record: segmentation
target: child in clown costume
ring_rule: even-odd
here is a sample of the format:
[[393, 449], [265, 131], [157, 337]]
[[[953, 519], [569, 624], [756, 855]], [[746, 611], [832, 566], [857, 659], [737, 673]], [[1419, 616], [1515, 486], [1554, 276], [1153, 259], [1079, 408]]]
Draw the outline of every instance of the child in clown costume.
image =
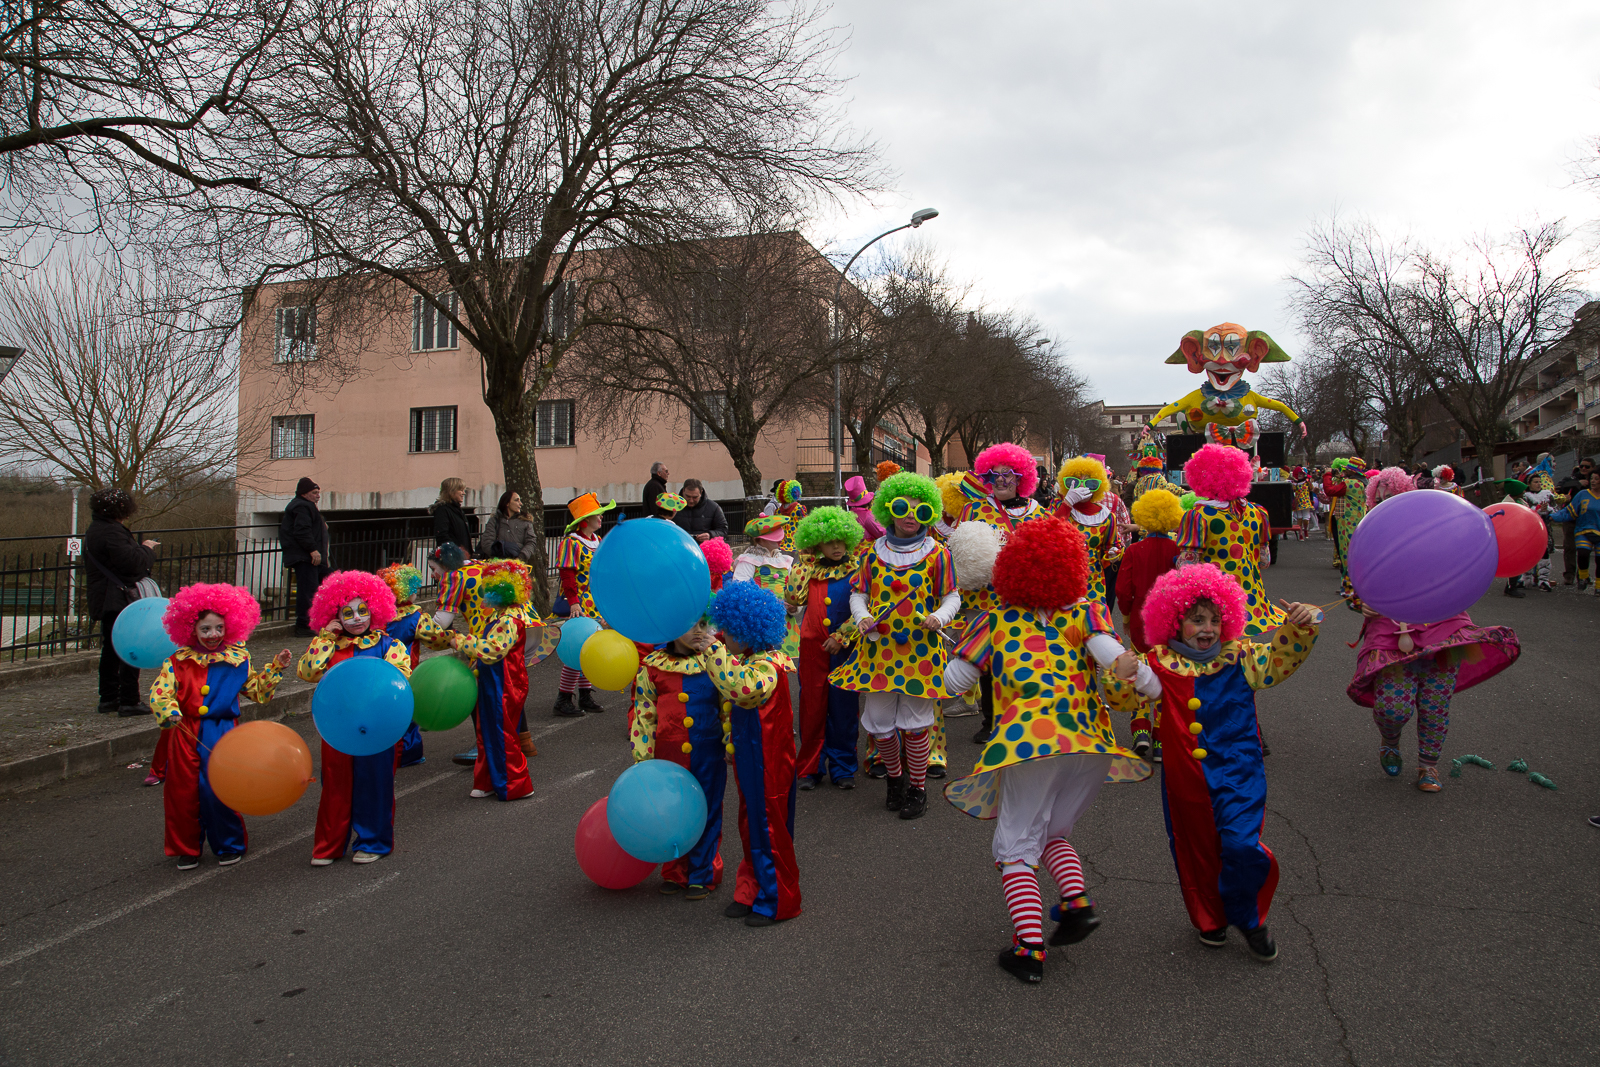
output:
[[1147, 491], [1158, 488], [1173, 492], [1175, 496], [1182, 494], [1165, 476], [1164, 457], [1161, 446], [1155, 442], [1152, 431], [1146, 426], [1140, 433], [1139, 454], [1133, 470], [1133, 498], [1135, 502]]
[[1269, 600], [1261, 574], [1270, 564], [1270, 521], [1264, 509], [1246, 500], [1251, 486], [1251, 463], [1245, 453], [1229, 445], [1209, 444], [1202, 446], [1184, 466], [1185, 478], [1196, 496], [1193, 506], [1184, 513], [1177, 540], [1179, 567], [1202, 563], [1214, 564], [1237, 581], [1244, 593], [1248, 616], [1244, 633], [1254, 637], [1279, 627], [1284, 614]]
[[1058, 471], [1057, 482], [1060, 498], [1053, 511], [1057, 517], [1076, 523], [1084, 538], [1090, 563], [1088, 597], [1110, 607], [1112, 602], [1107, 583], [1107, 572], [1120, 557], [1118, 525], [1110, 499], [1110, 478], [1102, 460], [1095, 456], [1084, 455], [1067, 459]]
[[239, 698], [241, 692], [257, 703], [268, 703], [293, 656], [286, 648], [259, 671], [252, 671], [246, 643], [260, 618], [260, 607], [247, 588], [224, 584], [192, 584], [174, 594], [162, 618], [167, 635], [180, 647], [164, 661], [150, 691], [150, 705], [167, 745], [163, 791], [165, 855], [177, 857], [177, 870], [196, 869], [207, 840], [221, 867], [241, 861], [249, 843], [241, 815], [218, 801], [209, 782], [209, 756], [218, 741], [234, 728], [240, 713]]
[[780, 552], [792, 555], [796, 550], [794, 532], [798, 524], [808, 514], [808, 508], [801, 502], [802, 486], [796, 479], [778, 480], [774, 488], [773, 500], [768, 503], [762, 512], [764, 516], [776, 515], [785, 519], [784, 538], [779, 547]]
[[[353, 863], [370, 863], [393, 852], [394, 787], [397, 753], [392, 749], [366, 756], [352, 756], [334, 749], [325, 740], [321, 742], [321, 791], [315, 833], [312, 866], [326, 866], [343, 856], [353, 843]], [[397, 612], [393, 594], [386, 582], [366, 572], [340, 571], [325, 577], [310, 606], [310, 622], [318, 632], [296, 666], [299, 679], [318, 683], [331, 668], [351, 657], [379, 657], [409, 676], [411, 660], [407, 648], [384, 630]]]
[[[1075, 824], [1106, 782], [1137, 782], [1150, 776], [1151, 765], [1117, 743], [1107, 711], [1094, 694], [1096, 662], [1139, 684], [1136, 660], [1118, 641], [1105, 603], [1087, 597], [1089, 562], [1082, 535], [1075, 525], [1052, 517], [1028, 523], [1013, 534], [994, 565], [993, 582], [1002, 603], [975, 620], [946, 669], [947, 685], [965, 686], [980, 669], [992, 673], [1001, 717], [994, 738], [985, 748], [972, 772], [944, 787], [946, 800], [968, 815], [997, 821], [991, 849], [1015, 932], [1011, 945], [999, 953], [999, 966], [1023, 981], [1041, 982], [1046, 952], [1038, 868], [1042, 861], [1057, 884], [1060, 900], [1049, 912], [1058, 924], [1049, 941], [1058, 946], [1081, 942], [1100, 923], [1086, 889], [1081, 861], [1068, 839]], [[1153, 692], [1153, 679], [1146, 667], [1142, 683]]]
[[[753, 581], [782, 601], [793, 563], [793, 556], [781, 548], [784, 543], [793, 544], [789, 521], [783, 516], [775, 514], [759, 517], [746, 524], [745, 533], [751, 540], [751, 547], [739, 556], [735, 563], [732, 576], [734, 581]], [[783, 643], [783, 653], [792, 657], [799, 652], [799, 626], [791, 617], [788, 635]]]
[[786, 613], [780, 600], [753, 582], [729, 582], [710, 604], [709, 615], [722, 640], [709, 643], [702, 655], [703, 668], [722, 697], [728, 724], [728, 747], [740, 796], [739, 827], [744, 856], [737, 873], [734, 901], [723, 911], [727, 918], [743, 918], [746, 926], [763, 927], [795, 917], [802, 910], [793, 835], [796, 794], [794, 732], [788, 680], [794, 664], [778, 647], [786, 636]]
[[[567, 618], [586, 617], [605, 625], [595, 606], [589, 586], [589, 570], [594, 552], [598, 548], [604, 513], [615, 509], [615, 500], [602, 506], [593, 492], [577, 496], [567, 506], [572, 517], [557, 552], [556, 565], [559, 569], [562, 594], [567, 606]], [[575, 717], [587, 712], [597, 713], [605, 710], [593, 697], [592, 687], [579, 670], [562, 665], [558, 699], [553, 710], [556, 716]]]
[[850, 583], [858, 564], [854, 554], [865, 533], [851, 513], [836, 507], [821, 507], [809, 513], [794, 530], [795, 546], [807, 556], [790, 571], [785, 598], [791, 609], [801, 611], [799, 674], [800, 678], [799, 749], [797, 768], [800, 790], [814, 790], [825, 773], [837, 788], [852, 790], [857, 769], [856, 751], [859, 732], [860, 696], [830, 683], [829, 673], [843, 663], [854, 634], [850, 622]]
[[678, 764], [693, 773], [707, 799], [707, 822], [700, 839], [684, 856], [663, 865], [661, 894], [685, 893], [685, 900], [703, 900], [720, 886], [723, 874], [721, 851], [724, 796], [727, 778], [726, 749], [730, 742], [729, 714], [702, 657], [715, 639], [704, 619], [688, 632], [644, 657], [636, 679], [636, 708], [629, 736], [635, 762], [656, 758]]
[[[1132, 521], [1145, 530], [1146, 536], [1129, 547], [1120, 565], [1115, 591], [1116, 603], [1123, 616], [1131, 643], [1137, 652], [1148, 652], [1150, 647], [1143, 632], [1142, 607], [1155, 582], [1174, 567], [1178, 548], [1170, 535], [1181, 523], [1185, 512], [1176, 496], [1164, 489], [1152, 489], [1136, 500], [1131, 511]], [[1134, 751], [1143, 758], [1161, 762], [1161, 751], [1154, 741], [1150, 719], [1141, 712], [1136, 714], [1130, 724]]]
[[[1186, 909], [1203, 945], [1223, 947], [1230, 924], [1243, 931], [1250, 953], [1263, 962], [1276, 959], [1277, 948], [1265, 923], [1278, 879], [1278, 861], [1260, 839], [1265, 813], [1266, 780], [1256, 717], [1255, 691], [1278, 684], [1296, 671], [1315, 643], [1320, 612], [1309, 604], [1286, 604], [1285, 620], [1270, 644], [1242, 640], [1249, 614], [1238, 580], [1209, 563], [1201, 563], [1168, 572], [1155, 582], [1142, 610], [1144, 633], [1152, 648], [1141, 656], [1159, 683], [1158, 696], [1141, 686], [1138, 697], [1160, 701], [1157, 728], [1167, 758], [1162, 763], [1162, 798], [1169, 840]], [[1131, 695], [1118, 680], [1108, 680], [1108, 697], [1125, 707]]]
[[726, 541], [721, 538], [711, 538], [699, 543], [702, 553], [705, 557], [710, 575], [712, 592], [720, 591], [724, 581], [730, 579], [733, 568], [733, 557], [732, 552]]
[[1304, 529], [1307, 534], [1317, 532], [1319, 528], [1317, 522], [1311, 487], [1304, 467], [1296, 466], [1291, 473], [1293, 497], [1292, 506], [1296, 523]]
[[[1550, 522], [1573, 522], [1576, 559], [1577, 592], [1582, 592], [1589, 587], [1591, 579], [1591, 562], [1600, 551], [1600, 471], [1592, 471], [1584, 488], [1576, 492], [1565, 506], [1552, 513]], [[1600, 573], [1596, 573], [1594, 585], [1595, 595], [1600, 596]]]
[[1349, 541], [1366, 510], [1365, 496], [1366, 466], [1360, 456], [1347, 459], [1337, 459], [1332, 462], [1330, 474], [1331, 494], [1330, 505], [1335, 538], [1335, 565], [1345, 573]]
[[925, 813], [930, 737], [944, 692], [942, 675], [946, 654], [938, 632], [951, 622], [962, 604], [949, 551], [928, 532], [941, 510], [939, 488], [925, 476], [902, 471], [880, 484], [873, 506], [879, 521], [891, 530], [862, 555], [851, 585], [850, 610], [861, 637], [852, 656], [829, 674], [834, 685], [864, 694], [861, 723], [876, 741], [888, 774], [886, 807], [904, 819], [915, 819]]
[[[397, 607], [396, 616], [385, 628], [389, 635], [407, 647], [411, 671], [421, 664], [421, 648], [424, 643], [435, 648], [440, 647], [443, 634], [430, 615], [420, 610], [413, 600], [421, 586], [421, 573], [410, 564], [392, 564], [379, 570], [377, 575], [389, 586], [395, 597]], [[399, 743], [399, 767], [407, 767], [425, 762], [423, 743], [418, 726], [413, 721]]]

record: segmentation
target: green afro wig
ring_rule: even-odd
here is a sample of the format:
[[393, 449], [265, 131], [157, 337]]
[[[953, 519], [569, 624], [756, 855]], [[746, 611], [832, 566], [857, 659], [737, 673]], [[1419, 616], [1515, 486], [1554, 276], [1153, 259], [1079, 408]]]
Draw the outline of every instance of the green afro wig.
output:
[[942, 494], [938, 485], [928, 477], [905, 471], [901, 471], [882, 481], [875, 492], [872, 504], [872, 513], [879, 523], [887, 529], [893, 530], [894, 520], [889, 510], [890, 502], [899, 497], [906, 497], [929, 504], [934, 510], [936, 517], [942, 514], [943, 506]]
[[814, 509], [796, 526], [794, 533], [794, 543], [799, 550], [807, 550], [832, 541], [844, 542], [849, 550], [853, 552], [865, 534], [862, 524], [851, 513], [837, 506], [822, 506]]

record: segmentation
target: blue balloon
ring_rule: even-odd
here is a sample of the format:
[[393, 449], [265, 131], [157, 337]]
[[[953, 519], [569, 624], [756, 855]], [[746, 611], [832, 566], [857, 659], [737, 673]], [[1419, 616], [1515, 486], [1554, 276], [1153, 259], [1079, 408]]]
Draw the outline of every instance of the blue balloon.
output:
[[575, 670], [580, 669], [580, 654], [582, 646], [590, 637], [601, 629], [599, 621], [586, 617], [579, 617], [566, 620], [561, 625], [561, 636], [556, 650], [558, 658], [566, 666]]
[[602, 540], [591, 561], [590, 586], [597, 609], [608, 625], [635, 642], [660, 645], [674, 640], [689, 631], [701, 617], [711, 596], [709, 568], [696, 541], [673, 522], [659, 520], [632, 522], [615, 528]]
[[328, 671], [315, 688], [312, 699], [313, 718], [319, 734], [334, 749], [352, 756], [372, 755], [394, 747], [405, 733], [413, 718], [414, 698], [408, 681], [398, 668], [378, 657], [362, 656], [343, 660]]
[[168, 635], [163, 625], [163, 616], [170, 602], [167, 598], [143, 598], [133, 602], [120, 612], [113, 626], [111, 639], [114, 651], [127, 665], [141, 669], [155, 669], [179, 648]]
[[652, 759], [640, 762], [622, 773], [611, 788], [606, 808], [608, 824], [614, 839], [625, 852], [646, 862], [666, 862], [683, 856], [695, 845], [706, 829], [707, 799], [698, 781], [687, 769], [666, 760]]

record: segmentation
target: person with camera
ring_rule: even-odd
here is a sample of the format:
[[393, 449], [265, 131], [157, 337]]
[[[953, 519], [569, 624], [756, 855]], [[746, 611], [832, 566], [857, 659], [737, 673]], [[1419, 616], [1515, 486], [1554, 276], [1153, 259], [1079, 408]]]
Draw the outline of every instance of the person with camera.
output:
[[150, 577], [159, 542], [151, 539], [138, 540], [125, 523], [138, 509], [130, 493], [122, 488], [110, 487], [98, 490], [90, 496], [91, 523], [84, 537], [84, 551], [87, 562], [87, 597], [89, 614], [101, 622], [102, 646], [99, 668], [99, 712], [129, 717], [151, 714], [151, 708], [141, 699], [138, 669], [125, 663], [113, 649], [112, 630], [122, 610], [146, 593], [138, 584]]

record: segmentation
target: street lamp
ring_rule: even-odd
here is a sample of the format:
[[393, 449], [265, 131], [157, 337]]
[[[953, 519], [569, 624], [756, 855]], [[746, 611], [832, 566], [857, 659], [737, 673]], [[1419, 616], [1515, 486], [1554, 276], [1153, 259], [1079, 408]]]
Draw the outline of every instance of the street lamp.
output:
[[833, 408], [834, 430], [832, 436], [835, 496], [843, 504], [841, 461], [843, 434], [843, 419], [841, 405], [841, 370], [840, 361], [844, 336], [843, 315], [841, 304], [842, 287], [852, 265], [871, 246], [884, 238], [907, 228], [917, 228], [939, 215], [938, 209], [925, 208], [914, 211], [909, 222], [886, 231], [867, 242], [847, 261], [838, 278], [833, 304], [835, 327], [834, 403]]
[[11, 346], [0, 346], [0, 384], [4, 381], [20, 358], [26, 354], [24, 349]]

